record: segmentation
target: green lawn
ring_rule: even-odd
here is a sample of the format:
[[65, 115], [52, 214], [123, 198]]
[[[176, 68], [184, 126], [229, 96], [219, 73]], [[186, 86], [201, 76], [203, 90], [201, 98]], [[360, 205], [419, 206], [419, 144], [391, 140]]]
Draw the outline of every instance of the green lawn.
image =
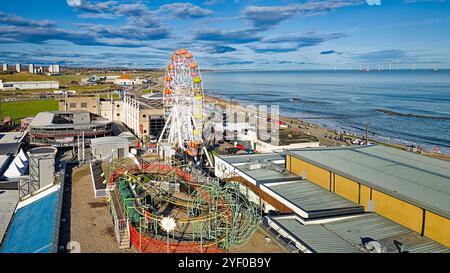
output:
[[15, 102], [0, 102], [1, 117], [9, 116], [17, 122], [20, 122], [20, 119], [26, 117], [30, 116], [34, 116], [38, 113], [44, 111], [54, 111], [58, 110], [59, 106], [58, 105], [58, 101], [53, 99], [46, 100], [23, 101]]
[[[115, 93], [111, 95], [113, 95], [113, 100], [118, 100], [120, 99], [120, 95]], [[111, 94], [101, 94], [103, 95], [99, 95], [99, 97], [105, 99], [109, 99], [109, 95]]]
[[91, 85], [81, 86], [77, 85], [69, 86], [68, 85], [67, 90], [74, 90], [78, 92], [76, 93], [83, 93], [99, 91], [109, 91], [109, 90], [114, 88], [114, 86], [112, 85], [108, 85], [104, 84], [106, 85], [95, 85], [89, 86]]
[[61, 86], [65, 86], [69, 85], [73, 82], [80, 82], [82, 77], [81, 75], [69, 75], [51, 76], [35, 74], [31, 74], [27, 72], [20, 72], [22, 73], [4, 74], [0, 74], [0, 79], [4, 81], [4, 82], [15, 81], [58, 81]]

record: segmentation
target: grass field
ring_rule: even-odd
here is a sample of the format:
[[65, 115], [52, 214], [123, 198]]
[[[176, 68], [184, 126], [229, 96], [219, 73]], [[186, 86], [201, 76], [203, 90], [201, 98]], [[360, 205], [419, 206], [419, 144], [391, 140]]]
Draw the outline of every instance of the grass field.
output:
[[82, 76], [74, 75], [69, 75], [51, 76], [35, 74], [31, 74], [27, 72], [20, 72], [22, 73], [4, 74], [0, 74], [0, 79], [4, 81], [4, 82], [15, 81], [58, 81], [61, 86], [66, 86], [71, 84], [71, 82], [78, 82], [78, 84], [81, 80]]
[[0, 115], [2, 118], [6, 116], [10, 116], [14, 120], [17, 122], [20, 122], [20, 119], [26, 117], [30, 116], [34, 116], [38, 113], [44, 111], [53, 111], [58, 110], [59, 106], [57, 100], [50, 99], [48, 100], [20, 101], [21, 102], [0, 102], [0, 111], [1, 111]]
[[74, 85], [72, 86], [68, 86], [67, 89], [70, 90], [74, 90], [78, 92], [78, 93], [82, 93], [96, 91], [104, 91], [109, 89], [113, 87], [110, 85], [91, 85], [82, 86]]
[[[101, 94], [103, 95], [99, 95], [99, 97], [105, 99], [109, 99], [110, 94]], [[112, 94], [113, 95], [113, 99], [115, 100], [119, 100], [120, 99], [120, 95], [118, 94], [114, 94], [116, 93]]]

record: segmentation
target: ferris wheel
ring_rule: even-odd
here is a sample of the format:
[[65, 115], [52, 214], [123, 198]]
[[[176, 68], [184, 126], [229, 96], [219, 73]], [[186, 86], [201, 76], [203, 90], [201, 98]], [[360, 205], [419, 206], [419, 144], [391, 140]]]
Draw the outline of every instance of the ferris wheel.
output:
[[163, 100], [166, 117], [166, 123], [161, 134], [159, 141], [161, 142], [163, 138], [167, 135], [167, 142], [175, 146], [183, 149], [187, 146], [191, 148], [195, 148], [199, 144], [203, 143], [202, 133], [204, 124], [203, 101], [203, 85], [199, 67], [192, 54], [185, 49], [179, 49], [170, 57], [170, 62], [167, 67], [164, 79], [164, 87]]

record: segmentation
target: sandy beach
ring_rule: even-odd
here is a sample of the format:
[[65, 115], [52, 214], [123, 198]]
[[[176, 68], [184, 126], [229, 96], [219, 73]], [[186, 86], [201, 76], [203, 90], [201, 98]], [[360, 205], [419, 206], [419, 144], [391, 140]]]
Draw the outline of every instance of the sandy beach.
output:
[[[356, 134], [349, 134], [344, 135], [344, 139], [347, 138], [347, 141], [340, 141], [339, 138], [338, 130], [328, 129], [313, 123], [302, 121], [298, 119], [280, 115], [280, 120], [284, 122], [289, 126], [288, 130], [300, 132], [316, 137], [319, 141], [321, 146], [347, 146], [354, 145], [348, 140], [363, 139], [363, 137]], [[205, 94], [205, 102], [216, 104], [224, 108], [228, 105], [232, 105], [236, 107], [237, 110], [245, 112], [249, 110], [243, 105], [235, 100], [227, 100], [207, 94]], [[443, 160], [450, 161], [450, 155], [433, 153], [433, 151], [423, 150], [420, 153], [424, 155]], [[369, 135], [369, 141], [379, 144], [399, 149], [404, 149], [407, 147], [399, 144], [382, 142], [371, 139]]]

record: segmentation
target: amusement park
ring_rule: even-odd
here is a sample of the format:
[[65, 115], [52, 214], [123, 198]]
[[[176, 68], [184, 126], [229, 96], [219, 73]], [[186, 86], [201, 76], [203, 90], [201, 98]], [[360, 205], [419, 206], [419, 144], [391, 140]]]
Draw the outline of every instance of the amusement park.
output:
[[261, 211], [240, 191], [237, 183], [227, 183], [211, 174], [212, 158], [209, 147], [204, 141], [204, 129], [208, 121], [204, 108], [203, 84], [199, 67], [193, 55], [185, 49], [179, 49], [171, 56], [164, 78], [163, 104], [166, 122], [159, 137], [158, 144], [162, 151], [160, 159], [149, 161], [129, 167], [118, 162], [113, 162], [107, 188], [108, 198], [119, 245], [127, 247], [129, 243], [137, 252], [200, 253], [214, 253], [227, 252], [233, 247], [240, 247], [248, 242], [261, 223]]

